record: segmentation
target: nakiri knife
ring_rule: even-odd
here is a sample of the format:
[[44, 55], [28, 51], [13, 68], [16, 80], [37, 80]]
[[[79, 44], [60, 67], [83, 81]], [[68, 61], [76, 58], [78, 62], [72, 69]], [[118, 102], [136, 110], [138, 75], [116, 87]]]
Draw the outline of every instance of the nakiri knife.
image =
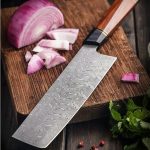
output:
[[43, 148], [47, 147], [69, 122], [85, 102], [92, 93], [103, 78], [109, 70], [116, 60], [116, 57], [109, 56], [101, 54], [97, 52], [98, 47], [101, 46], [105, 39], [113, 32], [120, 22], [130, 11], [134, 7], [138, 0], [116, 0], [107, 12], [102, 21], [98, 24], [97, 28], [93, 29], [92, 31], [85, 40], [82, 47], [65, 69], [53, 84], [35, 107], [24, 121], [13, 135], [13, 137], [21, 141], [36, 147]]

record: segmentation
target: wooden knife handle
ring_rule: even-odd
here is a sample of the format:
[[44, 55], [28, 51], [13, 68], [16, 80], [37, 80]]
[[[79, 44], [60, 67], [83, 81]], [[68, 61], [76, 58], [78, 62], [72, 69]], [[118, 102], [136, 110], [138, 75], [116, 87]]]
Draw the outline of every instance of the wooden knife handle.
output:
[[137, 4], [138, 0], [115, 0], [111, 7], [108, 10], [105, 14], [103, 18], [98, 25], [97, 28], [93, 29], [92, 31], [85, 40], [84, 43], [84, 44], [97, 45], [101, 45], [106, 38], [107, 37], [114, 31], [119, 24], [124, 18], [132, 9], [132, 8]]
[[115, 1], [112, 5], [108, 10], [104, 16], [104, 17], [100, 22], [97, 27], [98, 29], [102, 30], [109, 35], [119, 24], [123, 19], [132, 9], [138, 1], [139, 0], [115, 0]]

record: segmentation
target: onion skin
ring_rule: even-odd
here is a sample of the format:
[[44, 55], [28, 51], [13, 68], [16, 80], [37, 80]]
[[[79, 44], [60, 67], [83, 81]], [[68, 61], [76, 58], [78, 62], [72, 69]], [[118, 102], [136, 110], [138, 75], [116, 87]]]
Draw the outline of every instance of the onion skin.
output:
[[64, 20], [63, 15], [59, 9], [51, 2], [50, 2], [47, 0], [30, 0], [26, 2], [19, 7], [11, 18], [8, 27], [7, 35], [10, 43], [17, 48], [20, 48], [31, 44], [39, 40], [45, 36], [47, 32], [51, 30], [59, 27], [63, 25], [64, 24]]

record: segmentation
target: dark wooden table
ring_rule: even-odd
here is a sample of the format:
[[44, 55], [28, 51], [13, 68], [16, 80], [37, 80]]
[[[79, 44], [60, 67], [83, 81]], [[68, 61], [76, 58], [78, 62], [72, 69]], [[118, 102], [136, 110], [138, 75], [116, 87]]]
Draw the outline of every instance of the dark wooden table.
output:
[[[71, 124], [66, 127], [63, 131], [46, 150], [76, 150], [79, 142], [81, 140], [85, 141], [85, 146], [82, 150], [89, 150], [91, 146], [98, 143], [100, 139], [106, 140], [106, 145], [100, 149], [111, 150], [121, 150], [122, 147], [119, 141], [112, 139], [111, 135], [109, 131], [107, 118], [102, 118], [102, 119], [81, 123]], [[150, 18], [149, 7], [150, 9], [150, 1], [141, 0], [134, 10], [130, 14], [122, 24], [125, 31], [132, 47], [135, 51], [137, 55], [148, 72], [150, 72], [150, 67], [149, 69], [148, 63], [150, 63], [148, 56], [147, 47], [150, 40], [150, 20], [147, 18]], [[8, 88], [6, 82], [5, 76], [3, 73], [3, 67], [2, 70], [2, 84], [1, 82], [2, 90], [2, 149], [5, 150], [38, 150], [38, 149], [16, 141], [11, 138], [12, 133], [14, 132], [17, 127], [15, 121], [16, 123], [15, 111], [13, 105], [10, 101], [11, 97], [10, 97]], [[7, 7], [14, 6], [18, 5], [25, 0], [12, 1], [2, 0], [2, 7]]]

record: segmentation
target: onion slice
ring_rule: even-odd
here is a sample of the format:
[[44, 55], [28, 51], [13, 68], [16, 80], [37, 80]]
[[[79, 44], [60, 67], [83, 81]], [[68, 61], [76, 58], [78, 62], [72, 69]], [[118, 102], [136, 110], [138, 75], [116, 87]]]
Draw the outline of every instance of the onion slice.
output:
[[121, 81], [126, 82], [132, 82], [139, 83], [139, 74], [135, 73], [124, 73], [126, 74], [122, 75]]
[[54, 31], [57, 32], [69, 32], [77, 34], [79, 33], [79, 29], [71, 28], [57, 28], [59, 29], [52, 30], [47, 32], [47, 34], [48, 34]]
[[8, 30], [7, 35], [8, 33], [8, 39], [11, 44], [17, 48], [20, 48], [31, 44], [39, 40], [45, 36], [47, 32], [53, 29], [55, 29], [63, 25], [64, 24], [64, 20], [63, 15], [59, 9], [51, 2], [50, 2], [47, 0], [30, 0], [26, 2], [19, 7], [14, 14], [11, 19], [8, 26]]
[[78, 36], [78, 33], [68, 32], [66, 32], [53, 30], [49, 32], [47, 32], [47, 36], [52, 39], [59, 40], [65, 40], [72, 44], [74, 44]]
[[72, 46], [70, 46], [68, 41], [64, 40], [46, 40], [44, 39], [40, 41], [37, 45], [43, 47], [52, 48], [60, 50], [71, 50], [72, 48]]
[[51, 49], [47, 50], [44, 50], [41, 52], [37, 54], [41, 59], [46, 60], [50, 60], [54, 58], [55, 56], [60, 55], [60, 54], [55, 51]]
[[66, 60], [63, 56], [57, 55], [55, 57], [51, 62], [45, 61], [45, 66], [48, 70], [49, 69], [56, 66], [57, 65], [58, 65], [65, 62]]
[[28, 50], [25, 55], [25, 59], [27, 63], [32, 57], [32, 55]]
[[35, 52], [39, 53], [43, 51], [49, 51], [54, 50], [54, 49], [46, 47], [42, 47], [37, 45], [32, 51]]
[[62, 56], [60, 56], [60, 54], [53, 50], [48, 50], [50, 51], [44, 50], [46, 51], [43, 51], [37, 54], [41, 59], [45, 60], [44, 64], [47, 69], [49, 69], [66, 61], [66, 59]]
[[33, 55], [28, 64], [27, 70], [27, 74], [31, 74], [37, 72], [35, 71], [39, 71], [44, 65], [44, 62], [39, 56], [35, 54], [36, 55]]

